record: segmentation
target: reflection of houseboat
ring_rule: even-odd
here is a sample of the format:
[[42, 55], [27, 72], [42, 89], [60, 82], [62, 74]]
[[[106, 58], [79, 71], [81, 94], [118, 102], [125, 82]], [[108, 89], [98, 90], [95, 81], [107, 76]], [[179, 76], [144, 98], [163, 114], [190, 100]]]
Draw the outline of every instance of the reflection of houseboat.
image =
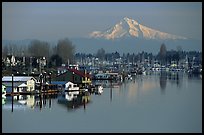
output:
[[77, 98], [77, 96], [72, 93], [74, 92], [65, 92], [65, 99], [69, 100], [67, 101], [71, 101], [75, 98]]
[[[84, 105], [90, 101], [90, 96], [89, 92], [83, 92], [83, 93], [76, 96], [73, 96], [75, 95], [71, 92], [65, 92], [60, 96], [58, 98], [58, 103], [61, 104], [66, 105], [66, 107], [74, 109], [73, 108], [81, 107], [79, 106]], [[71, 93], [70, 95], [68, 94]]]
[[[15, 103], [16, 102], [22, 104], [20, 105], [25, 105], [29, 107], [33, 108], [35, 104], [35, 96], [33, 95], [19, 95], [17, 96], [13, 96], [16, 97]], [[11, 100], [12, 96], [9, 96], [8, 99]]]
[[29, 107], [33, 108], [35, 104], [35, 96], [33, 95], [27, 95], [25, 96], [21, 99], [17, 100], [18, 102], [19, 103], [23, 105], [27, 105]]
[[35, 96], [33, 95], [25, 95], [20, 99], [12, 101], [12, 96], [7, 96], [6, 101], [6, 103], [5, 103], [3, 108], [6, 109], [11, 109], [12, 111], [12, 105], [14, 110], [18, 110], [30, 108], [34, 108], [35, 104]]
[[5, 98], [6, 98], [6, 87], [3, 83], [2, 85], [2, 99]]
[[79, 95], [79, 86], [78, 88], [77, 84], [75, 84], [69, 81], [69, 83], [68, 81], [65, 85], [65, 90], [68, 92], [72, 92], [72, 93], [77, 95], [78, 93]]
[[100, 85], [98, 85], [96, 91], [95, 92], [96, 94], [100, 94], [103, 93], [103, 87]]
[[27, 101], [25, 100], [18, 100], [19, 103], [25, 105], [27, 104]]
[[6, 87], [3, 83], [2, 85], [2, 104], [5, 104], [6, 94]]

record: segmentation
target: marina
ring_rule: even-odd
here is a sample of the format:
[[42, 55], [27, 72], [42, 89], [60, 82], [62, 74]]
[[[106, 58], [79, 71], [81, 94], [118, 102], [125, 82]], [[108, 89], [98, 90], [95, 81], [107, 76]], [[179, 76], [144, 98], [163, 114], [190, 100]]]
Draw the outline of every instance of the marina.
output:
[[80, 2], [66, 2], [44, 3], [40, 2], [30, 3], [2, 2], [2, 9], [2, 129], [2, 133], [202, 133], [202, 28], [202, 2], [185, 2], [181, 3], [173, 2], [144, 2], [106, 2]]
[[[189, 76], [185, 74], [181, 74], [170, 77], [168, 74], [152, 74], [150, 75], [142, 75], [136, 76], [131, 80], [126, 80], [118, 87], [108, 87], [103, 88], [103, 92], [99, 94], [92, 92], [84, 92], [77, 95], [69, 95], [68, 92], [62, 93], [55, 94], [21, 95], [24, 96], [21, 100], [12, 100], [12, 96], [6, 96], [5, 103], [2, 107], [2, 132], [34, 132], [63, 133], [67, 132], [80, 133], [101, 132], [108, 133], [115, 132], [119, 133], [128, 132], [202, 132], [202, 81], [201, 76]], [[108, 82], [102, 81], [101, 85]], [[25, 128], [26, 125], [31, 125]], [[12, 101], [13, 103], [13, 109], [12, 106]]]

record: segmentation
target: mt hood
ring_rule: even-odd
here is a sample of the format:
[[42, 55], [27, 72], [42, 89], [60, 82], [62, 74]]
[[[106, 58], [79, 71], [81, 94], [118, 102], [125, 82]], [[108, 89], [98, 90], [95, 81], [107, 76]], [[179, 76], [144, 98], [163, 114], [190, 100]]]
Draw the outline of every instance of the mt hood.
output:
[[125, 17], [118, 23], [113, 27], [104, 32], [98, 31], [93, 31], [89, 36], [93, 38], [99, 38], [112, 39], [112, 40], [124, 37], [129, 37], [140, 38], [149, 39], [166, 40], [187, 39], [186, 37], [185, 37], [174, 35], [156, 30], [140, 24], [136, 21], [127, 17]]

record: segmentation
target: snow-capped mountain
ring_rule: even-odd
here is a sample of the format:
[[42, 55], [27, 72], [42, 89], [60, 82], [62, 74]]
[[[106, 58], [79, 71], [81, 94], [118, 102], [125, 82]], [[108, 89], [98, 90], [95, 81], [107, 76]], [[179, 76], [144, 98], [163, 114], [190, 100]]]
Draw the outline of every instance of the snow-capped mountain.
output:
[[118, 23], [113, 27], [104, 32], [98, 31], [94, 31], [88, 36], [95, 38], [96, 38], [115, 39], [123, 37], [133, 37], [137, 38], [152, 39], [164, 40], [173, 39], [173, 40], [180, 39], [188, 39], [185, 37], [179, 36], [159, 31], [148, 27], [140, 24], [136, 21], [130, 18], [126, 17], [125, 17]]

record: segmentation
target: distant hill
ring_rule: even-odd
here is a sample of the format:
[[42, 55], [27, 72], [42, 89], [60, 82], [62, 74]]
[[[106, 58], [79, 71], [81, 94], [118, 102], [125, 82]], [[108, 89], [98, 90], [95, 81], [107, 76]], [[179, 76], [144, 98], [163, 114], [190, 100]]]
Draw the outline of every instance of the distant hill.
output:
[[31, 39], [24, 39], [22, 40], [2, 40], [2, 45], [11, 45], [9, 44], [13, 45], [11, 44], [22, 45], [26, 45], [31, 44], [29, 43], [33, 40]]
[[75, 38], [71, 39], [72, 43], [76, 46], [76, 52], [91, 53], [96, 53], [98, 49], [103, 48], [104, 48], [106, 52], [113, 52], [117, 51], [120, 53], [136, 53], [144, 51], [156, 54], [158, 53], [161, 45], [163, 42], [166, 46], [167, 50], [172, 50], [170, 49], [177, 50], [178, 45], [179, 46], [185, 51], [202, 51], [202, 41], [198, 40], [167, 40], [163, 41], [155, 40], [147, 40], [131, 38], [126, 37], [126, 38], [119, 39], [113, 40], [100, 39], [86, 38]]
[[[124, 37], [124, 38], [112, 40], [92, 38], [70, 38], [70, 39], [75, 47], [76, 53], [97, 53], [98, 49], [103, 48], [104, 48], [106, 52], [114, 52], [116, 51], [120, 53], [136, 53], [144, 51], [154, 53], [152, 54], [157, 54], [159, 51], [161, 45], [163, 42], [166, 46], [167, 50], [172, 50], [170, 49], [176, 50], [179, 45], [184, 51], [202, 51], [202, 41], [198, 40], [186, 39], [188, 40], [167, 40], [163, 41], [155, 40], [149, 40], [137, 39], [128, 37]], [[28, 45], [33, 40], [31, 39], [29, 40], [2, 40], [2, 46], [10, 44], [24, 45]], [[52, 45], [56, 45], [58, 41], [51, 41], [53, 42], [48, 42]]]
[[[14, 45], [12, 44], [17, 45], [29, 45], [30, 44], [32, 40], [36, 40], [34, 39], [24, 39], [20, 40], [2, 40], [2, 46], [7, 45]], [[49, 45], [56, 45], [57, 41], [45, 41], [51, 44]], [[45, 40], [41, 40], [39, 41], [43, 41]]]

